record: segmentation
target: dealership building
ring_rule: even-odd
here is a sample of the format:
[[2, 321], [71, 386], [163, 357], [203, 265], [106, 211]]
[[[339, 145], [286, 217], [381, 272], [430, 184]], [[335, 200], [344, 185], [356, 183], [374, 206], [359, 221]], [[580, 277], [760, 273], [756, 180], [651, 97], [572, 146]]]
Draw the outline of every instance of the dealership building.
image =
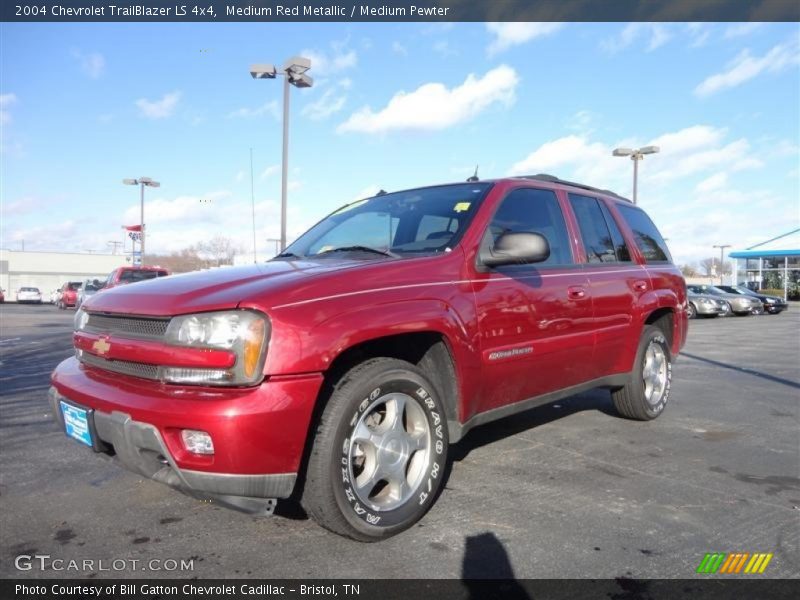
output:
[[5, 291], [6, 301], [13, 301], [17, 290], [22, 287], [36, 287], [43, 293], [43, 300], [47, 301], [50, 293], [68, 281], [83, 281], [87, 279], [105, 279], [112, 270], [126, 264], [127, 256], [120, 254], [68, 253], [54, 252], [19, 251], [0, 249], [0, 288]]
[[729, 257], [735, 261], [735, 270], [737, 282], [755, 284], [754, 287], [783, 290], [785, 298], [791, 295], [800, 281], [800, 227], [745, 249], [730, 252]]

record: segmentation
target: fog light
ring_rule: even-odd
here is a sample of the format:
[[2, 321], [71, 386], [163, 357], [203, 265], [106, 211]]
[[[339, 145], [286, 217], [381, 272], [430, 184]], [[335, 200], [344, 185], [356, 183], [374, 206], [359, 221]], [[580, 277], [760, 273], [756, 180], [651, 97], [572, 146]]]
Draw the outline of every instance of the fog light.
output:
[[162, 367], [160, 370], [162, 380], [166, 382], [176, 383], [197, 384], [226, 384], [233, 379], [233, 373], [227, 370], [219, 369], [191, 368], [175, 367]]
[[208, 455], [214, 454], [213, 442], [210, 435], [206, 432], [197, 430], [190, 430], [186, 429], [181, 431], [182, 442], [188, 451], [195, 454]]

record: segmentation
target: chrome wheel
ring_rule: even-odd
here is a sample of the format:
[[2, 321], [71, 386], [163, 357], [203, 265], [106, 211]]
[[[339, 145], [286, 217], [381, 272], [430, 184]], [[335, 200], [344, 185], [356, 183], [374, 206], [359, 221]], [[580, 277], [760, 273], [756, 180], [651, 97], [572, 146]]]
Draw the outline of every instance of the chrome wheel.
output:
[[377, 511], [393, 510], [405, 504], [423, 481], [431, 456], [431, 432], [426, 414], [414, 398], [404, 393], [390, 393], [376, 399], [362, 414], [352, 431], [349, 442], [349, 467], [355, 493], [361, 502]]
[[662, 398], [667, 387], [668, 377], [668, 370], [667, 357], [663, 347], [655, 341], [651, 341], [647, 348], [643, 363], [642, 374], [644, 385], [644, 392], [646, 401], [652, 406], [656, 406]]

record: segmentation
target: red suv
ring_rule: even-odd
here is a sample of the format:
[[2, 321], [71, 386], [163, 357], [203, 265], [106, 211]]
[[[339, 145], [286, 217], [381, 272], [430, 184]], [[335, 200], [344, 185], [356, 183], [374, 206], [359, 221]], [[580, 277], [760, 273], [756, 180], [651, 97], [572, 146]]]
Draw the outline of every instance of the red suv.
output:
[[63, 284], [59, 291], [58, 298], [56, 304], [59, 309], [65, 309], [69, 307], [75, 307], [77, 303], [77, 295], [82, 286], [82, 282], [68, 282]]
[[318, 523], [339, 534], [366, 541], [385, 538], [409, 527], [431, 507], [443, 485], [448, 449], [475, 426], [596, 387], [609, 388], [616, 410], [627, 419], [649, 420], [661, 415], [669, 399], [673, 360], [687, 338], [686, 285], [657, 229], [643, 210], [613, 193], [543, 175], [427, 187], [379, 195], [344, 206], [318, 223], [277, 257], [263, 264], [201, 272], [109, 290], [89, 298], [75, 316], [75, 357], [62, 361], [53, 374], [50, 395], [54, 416], [67, 434], [98, 452], [115, 455], [127, 468], [195, 496], [254, 514], [271, 514], [277, 499], [294, 497]]
[[169, 270], [156, 266], [123, 266], [116, 269], [109, 274], [103, 286], [104, 290], [121, 285], [153, 279], [170, 275]]

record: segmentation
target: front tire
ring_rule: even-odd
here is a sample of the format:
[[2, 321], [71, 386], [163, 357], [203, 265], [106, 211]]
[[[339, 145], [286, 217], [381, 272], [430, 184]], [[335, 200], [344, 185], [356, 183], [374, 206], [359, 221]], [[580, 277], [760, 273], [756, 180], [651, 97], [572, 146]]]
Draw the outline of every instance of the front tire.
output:
[[670, 394], [672, 371], [672, 360], [669, 344], [662, 330], [656, 326], [648, 325], [644, 329], [638, 348], [631, 379], [625, 386], [611, 392], [613, 404], [621, 416], [636, 420], [652, 420], [659, 416], [665, 408]]
[[691, 303], [690, 302], [687, 308], [687, 315], [688, 319], [692, 319], [696, 318], [697, 314], [697, 311], [695, 305]]
[[313, 441], [301, 504], [317, 523], [334, 532], [360, 541], [371, 542], [387, 538], [409, 528], [423, 516], [435, 501], [442, 486], [447, 459], [448, 435], [445, 413], [438, 392], [422, 371], [410, 363], [392, 358], [369, 359], [347, 372], [334, 386], [321, 417]]

